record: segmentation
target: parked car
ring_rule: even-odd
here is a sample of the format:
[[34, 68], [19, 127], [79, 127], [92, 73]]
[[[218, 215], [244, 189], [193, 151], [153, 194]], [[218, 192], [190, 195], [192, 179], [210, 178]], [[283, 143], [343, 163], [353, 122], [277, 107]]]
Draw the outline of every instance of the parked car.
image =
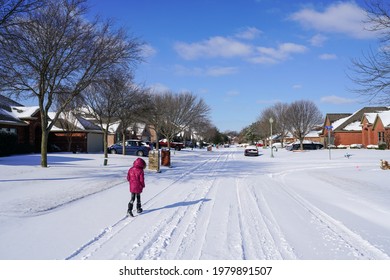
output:
[[247, 156], [258, 156], [259, 154], [258, 150], [256, 146], [248, 146], [245, 148], [244, 155]]
[[[144, 142], [137, 140], [130, 139], [125, 141], [125, 151], [126, 155], [127, 155], [148, 156], [150, 148], [149, 147], [144, 145]], [[118, 142], [108, 147], [108, 152], [112, 154], [122, 154], [123, 149], [122, 142]]]
[[[324, 145], [318, 142], [303, 142], [303, 150], [316, 150], [323, 149]], [[296, 142], [291, 144], [287, 146], [286, 145], [286, 149], [290, 151], [296, 150], [300, 150], [300, 143], [298, 142]]]
[[[180, 150], [179, 151], [183, 148], [184, 148], [184, 144], [180, 142], [170, 142], [170, 148], [172, 148], [176, 150]], [[163, 139], [159, 141], [159, 147], [168, 147], [168, 141], [165, 139]]]

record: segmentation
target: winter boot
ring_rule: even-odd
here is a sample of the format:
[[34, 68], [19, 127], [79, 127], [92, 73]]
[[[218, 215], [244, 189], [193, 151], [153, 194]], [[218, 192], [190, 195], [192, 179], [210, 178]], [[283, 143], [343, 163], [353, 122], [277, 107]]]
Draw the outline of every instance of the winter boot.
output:
[[142, 213], [143, 211], [142, 207], [141, 209], [141, 204], [137, 204], [137, 213]]
[[133, 203], [130, 202], [128, 205], [128, 209], [127, 212], [130, 216], [134, 217], [134, 216], [132, 212], [133, 207]]

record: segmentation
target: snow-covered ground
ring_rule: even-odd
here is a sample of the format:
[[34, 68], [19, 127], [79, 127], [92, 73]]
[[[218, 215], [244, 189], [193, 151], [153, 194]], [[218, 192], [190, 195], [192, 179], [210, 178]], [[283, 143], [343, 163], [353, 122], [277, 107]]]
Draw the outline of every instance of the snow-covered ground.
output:
[[[127, 204], [130, 197], [126, 175], [136, 156], [110, 155], [107, 167], [103, 165], [103, 154], [49, 154], [49, 168], [40, 168], [40, 155], [26, 155], [0, 158], [0, 259], [39, 259], [43, 260], [60, 259], [202, 260], [287, 259], [317, 260], [366, 259], [390, 259], [390, 172], [379, 168], [379, 159], [390, 159], [390, 151], [364, 150], [332, 150], [330, 160], [328, 150], [297, 152], [278, 150], [271, 159], [269, 150], [261, 150], [260, 157], [244, 157], [243, 148], [229, 147], [211, 151], [186, 149], [172, 154], [172, 168], [163, 167], [161, 173], [145, 170], [146, 187], [142, 195], [144, 213], [134, 218], [126, 217]], [[352, 154], [348, 159], [346, 153]]]

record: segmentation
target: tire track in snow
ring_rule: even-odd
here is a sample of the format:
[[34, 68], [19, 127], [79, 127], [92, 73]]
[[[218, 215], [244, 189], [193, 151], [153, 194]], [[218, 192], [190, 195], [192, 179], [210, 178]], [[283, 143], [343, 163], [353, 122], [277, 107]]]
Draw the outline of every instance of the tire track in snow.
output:
[[376, 247], [356, 233], [351, 230], [339, 221], [333, 218], [321, 210], [305, 199], [296, 192], [290, 188], [288, 188], [285, 182], [285, 173], [275, 178], [279, 183], [282, 190], [295, 201], [312, 216], [314, 221], [323, 229], [322, 234], [324, 239], [328, 239], [339, 240], [345, 247], [350, 249], [353, 256], [357, 259], [367, 259], [371, 260], [384, 259], [390, 259], [388, 255]]
[[239, 203], [240, 213], [240, 226], [242, 238], [242, 247], [247, 249], [243, 253], [243, 259], [264, 259], [268, 260], [283, 259], [297, 259], [291, 247], [287, 242], [277, 224], [276, 220], [273, 216], [271, 211], [262, 193], [262, 189], [264, 185], [264, 180], [262, 185], [256, 186], [257, 192], [254, 191], [254, 186], [252, 185], [243, 184], [244, 178], [238, 179], [237, 177], [236, 182], [237, 199]]
[[[271, 208], [268, 203], [265, 197], [263, 192], [263, 188], [260, 188], [261, 191], [255, 192], [254, 186], [250, 186], [251, 193], [250, 195], [255, 205], [257, 205], [257, 209], [262, 218], [267, 230], [271, 236], [274, 247], [272, 250], [276, 250], [280, 255], [281, 259], [297, 259], [293, 249], [287, 241], [277, 221], [272, 212]], [[269, 187], [268, 181], [265, 179], [263, 182], [265, 186]], [[277, 256], [278, 255], [271, 251], [271, 256], [273, 255]]]
[[[162, 257], [165, 259], [179, 259], [185, 254], [190, 246], [195, 251], [191, 251], [191, 259], [198, 259], [201, 254], [201, 250], [195, 248], [201, 248], [201, 244], [194, 244], [199, 240], [203, 239], [198, 237], [206, 234], [207, 224], [203, 222], [201, 226], [203, 230], [199, 230], [198, 225], [199, 216], [204, 203], [197, 203], [187, 207], [180, 207], [176, 209], [174, 213], [170, 214], [170, 218], [169, 222], [162, 223], [158, 226], [159, 230], [155, 232], [152, 236], [145, 235], [149, 242], [146, 246], [143, 246], [143, 250], [137, 254], [130, 255], [131, 258], [138, 259], [159, 259]], [[183, 201], [192, 201], [196, 198], [202, 197], [206, 197], [214, 185], [217, 179], [215, 175], [218, 170], [216, 167], [220, 165], [224, 165], [228, 159], [228, 155], [225, 156], [223, 161], [221, 161], [222, 154], [219, 154], [217, 159], [213, 159], [212, 165], [206, 169], [207, 173], [201, 183], [196, 185]], [[204, 171], [206, 168], [199, 168], [194, 172]], [[190, 238], [196, 234], [197, 238]], [[166, 251], [169, 245], [169, 252]]]
[[[124, 256], [133, 257], [139, 259], [144, 256], [155, 258], [157, 257], [157, 251], [163, 251], [169, 244], [169, 239], [157, 238], [157, 236], [171, 236], [174, 232], [176, 227], [181, 221], [185, 213], [180, 215], [178, 213], [181, 207], [180, 207], [167, 219], [163, 220], [140, 239], [136, 245], [134, 245], [131, 251], [135, 251], [143, 246], [145, 248], [137, 254], [127, 253]], [[76, 250], [69, 256], [65, 259], [88, 259], [106, 243], [112, 239], [135, 220], [124, 217], [117, 221], [112, 225], [107, 227]], [[206, 159], [181, 175], [170, 184], [145, 202], [144, 204], [145, 212], [153, 206], [154, 202], [163, 194], [165, 190], [174, 186], [186, 177], [199, 170], [206, 170], [203, 167], [212, 162], [214, 167], [220, 160], [222, 154], [219, 154], [217, 158]], [[198, 187], [197, 185], [190, 194], [186, 197], [186, 201], [191, 198], [191, 196]], [[208, 169], [208, 173], [215, 172], [215, 167]], [[158, 245], [154, 245], [156, 239], [159, 240]], [[199, 203], [198, 212], [203, 203]], [[145, 251], [149, 248], [149, 254]], [[212, 184], [208, 187], [211, 188]], [[155, 249], [150, 249], [154, 247]], [[159, 250], [155, 248], [160, 248]]]
[[[191, 259], [201, 259], [204, 242], [208, 229], [210, 222], [210, 214], [211, 213], [216, 201], [212, 200], [210, 204], [203, 205], [199, 205], [199, 207], [192, 217], [191, 221], [188, 225], [183, 236], [182, 236], [180, 244], [179, 249], [173, 257], [178, 256], [179, 259], [189, 259], [185, 255], [187, 251], [191, 252]], [[230, 151], [228, 154], [224, 154], [223, 160], [220, 160], [221, 154], [210, 169], [210, 171], [204, 181], [208, 183], [208, 184], [203, 193], [202, 196], [207, 197], [215, 197], [216, 188], [215, 187], [219, 181], [217, 174], [227, 163], [234, 154]], [[203, 209], [203, 207], [207, 208], [209, 209]], [[202, 223], [198, 223], [199, 220]]]

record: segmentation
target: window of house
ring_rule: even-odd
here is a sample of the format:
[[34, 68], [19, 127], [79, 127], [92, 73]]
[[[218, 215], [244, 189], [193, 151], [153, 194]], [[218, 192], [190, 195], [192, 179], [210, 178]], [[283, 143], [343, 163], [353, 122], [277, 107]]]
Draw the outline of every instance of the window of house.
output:
[[385, 142], [385, 133], [383, 132], [378, 132], [378, 142], [380, 143]]
[[16, 128], [1, 128], [1, 131], [4, 131], [10, 133], [17, 134], [17, 132]]

